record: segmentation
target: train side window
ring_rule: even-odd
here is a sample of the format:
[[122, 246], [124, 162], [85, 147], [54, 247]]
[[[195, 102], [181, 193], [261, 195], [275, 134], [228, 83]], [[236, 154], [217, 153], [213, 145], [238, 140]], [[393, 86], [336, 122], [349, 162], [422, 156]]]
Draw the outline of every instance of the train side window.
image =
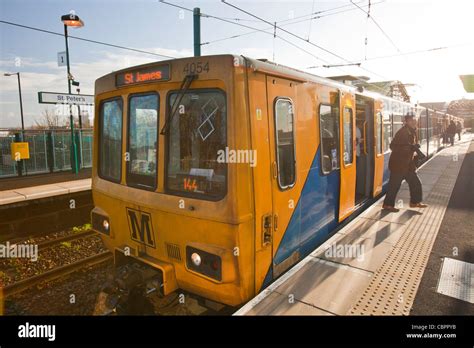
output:
[[343, 123], [343, 136], [344, 154], [343, 159], [344, 161], [344, 165], [348, 165], [353, 163], [353, 124], [352, 109], [344, 106]]
[[157, 136], [159, 96], [155, 93], [132, 94], [129, 99], [128, 128], [128, 136], [127, 151], [129, 155], [129, 159], [127, 162], [127, 185], [148, 189], [153, 189], [156, 187], [157, 167]]
[[120, 182], [121, 177], [122, 145], [122, 113], [123, 103], [121, 97], [109, 100], [103, 101], [100, 107], [99, 126], [99, 176], [109, 181]]
[[275, 118], [276, 140], [277, 163], [278, 169], [278, 183], [280, 188], [283, 189], [293, 186], [296, 179], [294, 129], [294, 115], [293, 104], [289, 99], [283, 98], [278, 98], [275, 103]]
[[339, 108], [336, 104], [331, 106], [331, 105], [320, 104], [319, 112], [320, 116], [320, 129], [322, 170], [323, 174], [328, 174], [334, 170], [339, 169]]
[[376, 116], [376, 144], [377, 154], [382, 154], [383, 152], [383, 140], [382, 136], [383, 122], [383, 114], [379, 111]]
[[390, 152], [390, 144], [392, 140], [392, 119], [391, 114], [390, 105], [388, 101], [384, 101], [383, 114], [383, 148], [385, 153]]

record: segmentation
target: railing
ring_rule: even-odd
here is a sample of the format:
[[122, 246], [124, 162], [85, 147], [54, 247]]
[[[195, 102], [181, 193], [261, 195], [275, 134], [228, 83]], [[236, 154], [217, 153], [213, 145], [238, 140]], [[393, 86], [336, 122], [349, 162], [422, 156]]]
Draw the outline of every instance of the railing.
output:
[[[25, 130], [23, 134], [23, 141], [29, 143], [30, 158], [18, 162], [11, 158], [11, 144], [16, 141], [22, 141], [22, 134], [21, 130], [0, 130], [0, 178], [10, 177], [22, 175], [29, 175], [65, 171], [71, 170], [71, 134], [70, 130], [64, 129], [56, 129], [54, 130]], [[92, 165], [92, 149], [93, 133], [92, 129], [75, 130], [75, 138], [78, 151], [78, 159], [80, 168], [90, 168]]]

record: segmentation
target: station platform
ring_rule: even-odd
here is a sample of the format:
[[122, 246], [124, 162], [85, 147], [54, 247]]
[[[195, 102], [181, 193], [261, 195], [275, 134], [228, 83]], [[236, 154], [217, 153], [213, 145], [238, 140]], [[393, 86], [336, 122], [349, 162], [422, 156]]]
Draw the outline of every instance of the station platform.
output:
[[[424, 202], [430, 206], [426, 208], [409, 208], [409, 186], [404, 182], [397, 196], [398, 213], [390, 213], [381, 209], [384, 196], [335, 234], [331, 238], [237, 311], [233, 315], [386, 315], [461, 314], [474, 315], [473, 249], [474, 221], [474, 180], [472, 175], [474, 167], [474, 143], [472, 134], [464, 134], [462, 141], [439, 152], [419, 169], [418, 173], [423, 185]], [[449, 219], [444, 218], [449, 205]]]
[[91, 190], [91, 178], [68, 181], [51, 184], [20, 188], [0, 191], [0, 206], [10, 204], [22, 202], [44, 198], [57, 196]]

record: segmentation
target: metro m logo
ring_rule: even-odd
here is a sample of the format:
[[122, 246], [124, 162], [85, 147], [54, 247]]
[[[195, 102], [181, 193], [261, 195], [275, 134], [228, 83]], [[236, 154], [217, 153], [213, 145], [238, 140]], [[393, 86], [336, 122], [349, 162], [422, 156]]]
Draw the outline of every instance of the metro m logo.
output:
[[153, 227], [150, 214], [140, 211], [129, 208], [126, 208], [127, 212], [127, 216], [132, 240], [146, 245], [155, 248], [154, 234]]

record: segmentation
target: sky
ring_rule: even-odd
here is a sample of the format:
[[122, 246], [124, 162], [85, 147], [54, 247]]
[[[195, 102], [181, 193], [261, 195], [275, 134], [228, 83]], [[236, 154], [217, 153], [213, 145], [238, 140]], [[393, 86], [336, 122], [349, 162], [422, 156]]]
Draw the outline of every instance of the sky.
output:
[[[459, 78], [459, 74], [474, 74], [474, 38], [472, 34], [472, 18], [474, 11], [474, 0], [371, 0], [370, 19], [366, 17], [369, 0], [353, 0], [363, 11], [347, 0], [268, 1], [227, 0], [232, 4], [272, 23], [302, 38], [297, 38], [277, 28], [277, 39], [272, 36], [273, 30], [242, 35], [255, 30], [232, 24], [236, 23], [261, 30], [268, 29], [269, 25], [217, 0], [168, 1], [187, 8], [199, 7], [203, 13], [227, 19], [233, 23], [224, 22], [211, 18], [202, 18], [202, 43], [202, 55], [229, 53], [267, 59], [321, 76], [352, 75], [369, 77], [370, 81], [397, 80], [415, 86], [409, 88], [415, 102], [448, 101], [463, 98], [474, 99], [474, 94], [465, 93]], [[61, 15], [74, 11], [85, 23], [84, 28], [68, 30], [71, 35], [175, 57], [193, 56], [192, 13], [152, 0], [0, 0], [0, 20], [62, 33]], [[25, 120], [26, 127], [34, 124], [48, 105], [38, 103], [38, 91], [67, 92], [66, 67], [57, 67], [57, 53], [66, 50], [63, 37], [0, 23], [0, 128], [20, 127], [20, 111], [16, 76], [4, 77], [4, 72], [20, 72]], [[129, 51], [77, 40], [70, 38], [69, 43], [72, 76], [79, 81], [81, 94], [94, 94], [94, 81], [101, 76], [119, 69], [145, 63], [166, 59], [148, 54]], [[321, 65], [347, 64], [347, 62], [361, 63], [361, 67], [351, 66], [326, 68]], [[309, 20], [309, 14], [319, 11], [320, 18]]]

